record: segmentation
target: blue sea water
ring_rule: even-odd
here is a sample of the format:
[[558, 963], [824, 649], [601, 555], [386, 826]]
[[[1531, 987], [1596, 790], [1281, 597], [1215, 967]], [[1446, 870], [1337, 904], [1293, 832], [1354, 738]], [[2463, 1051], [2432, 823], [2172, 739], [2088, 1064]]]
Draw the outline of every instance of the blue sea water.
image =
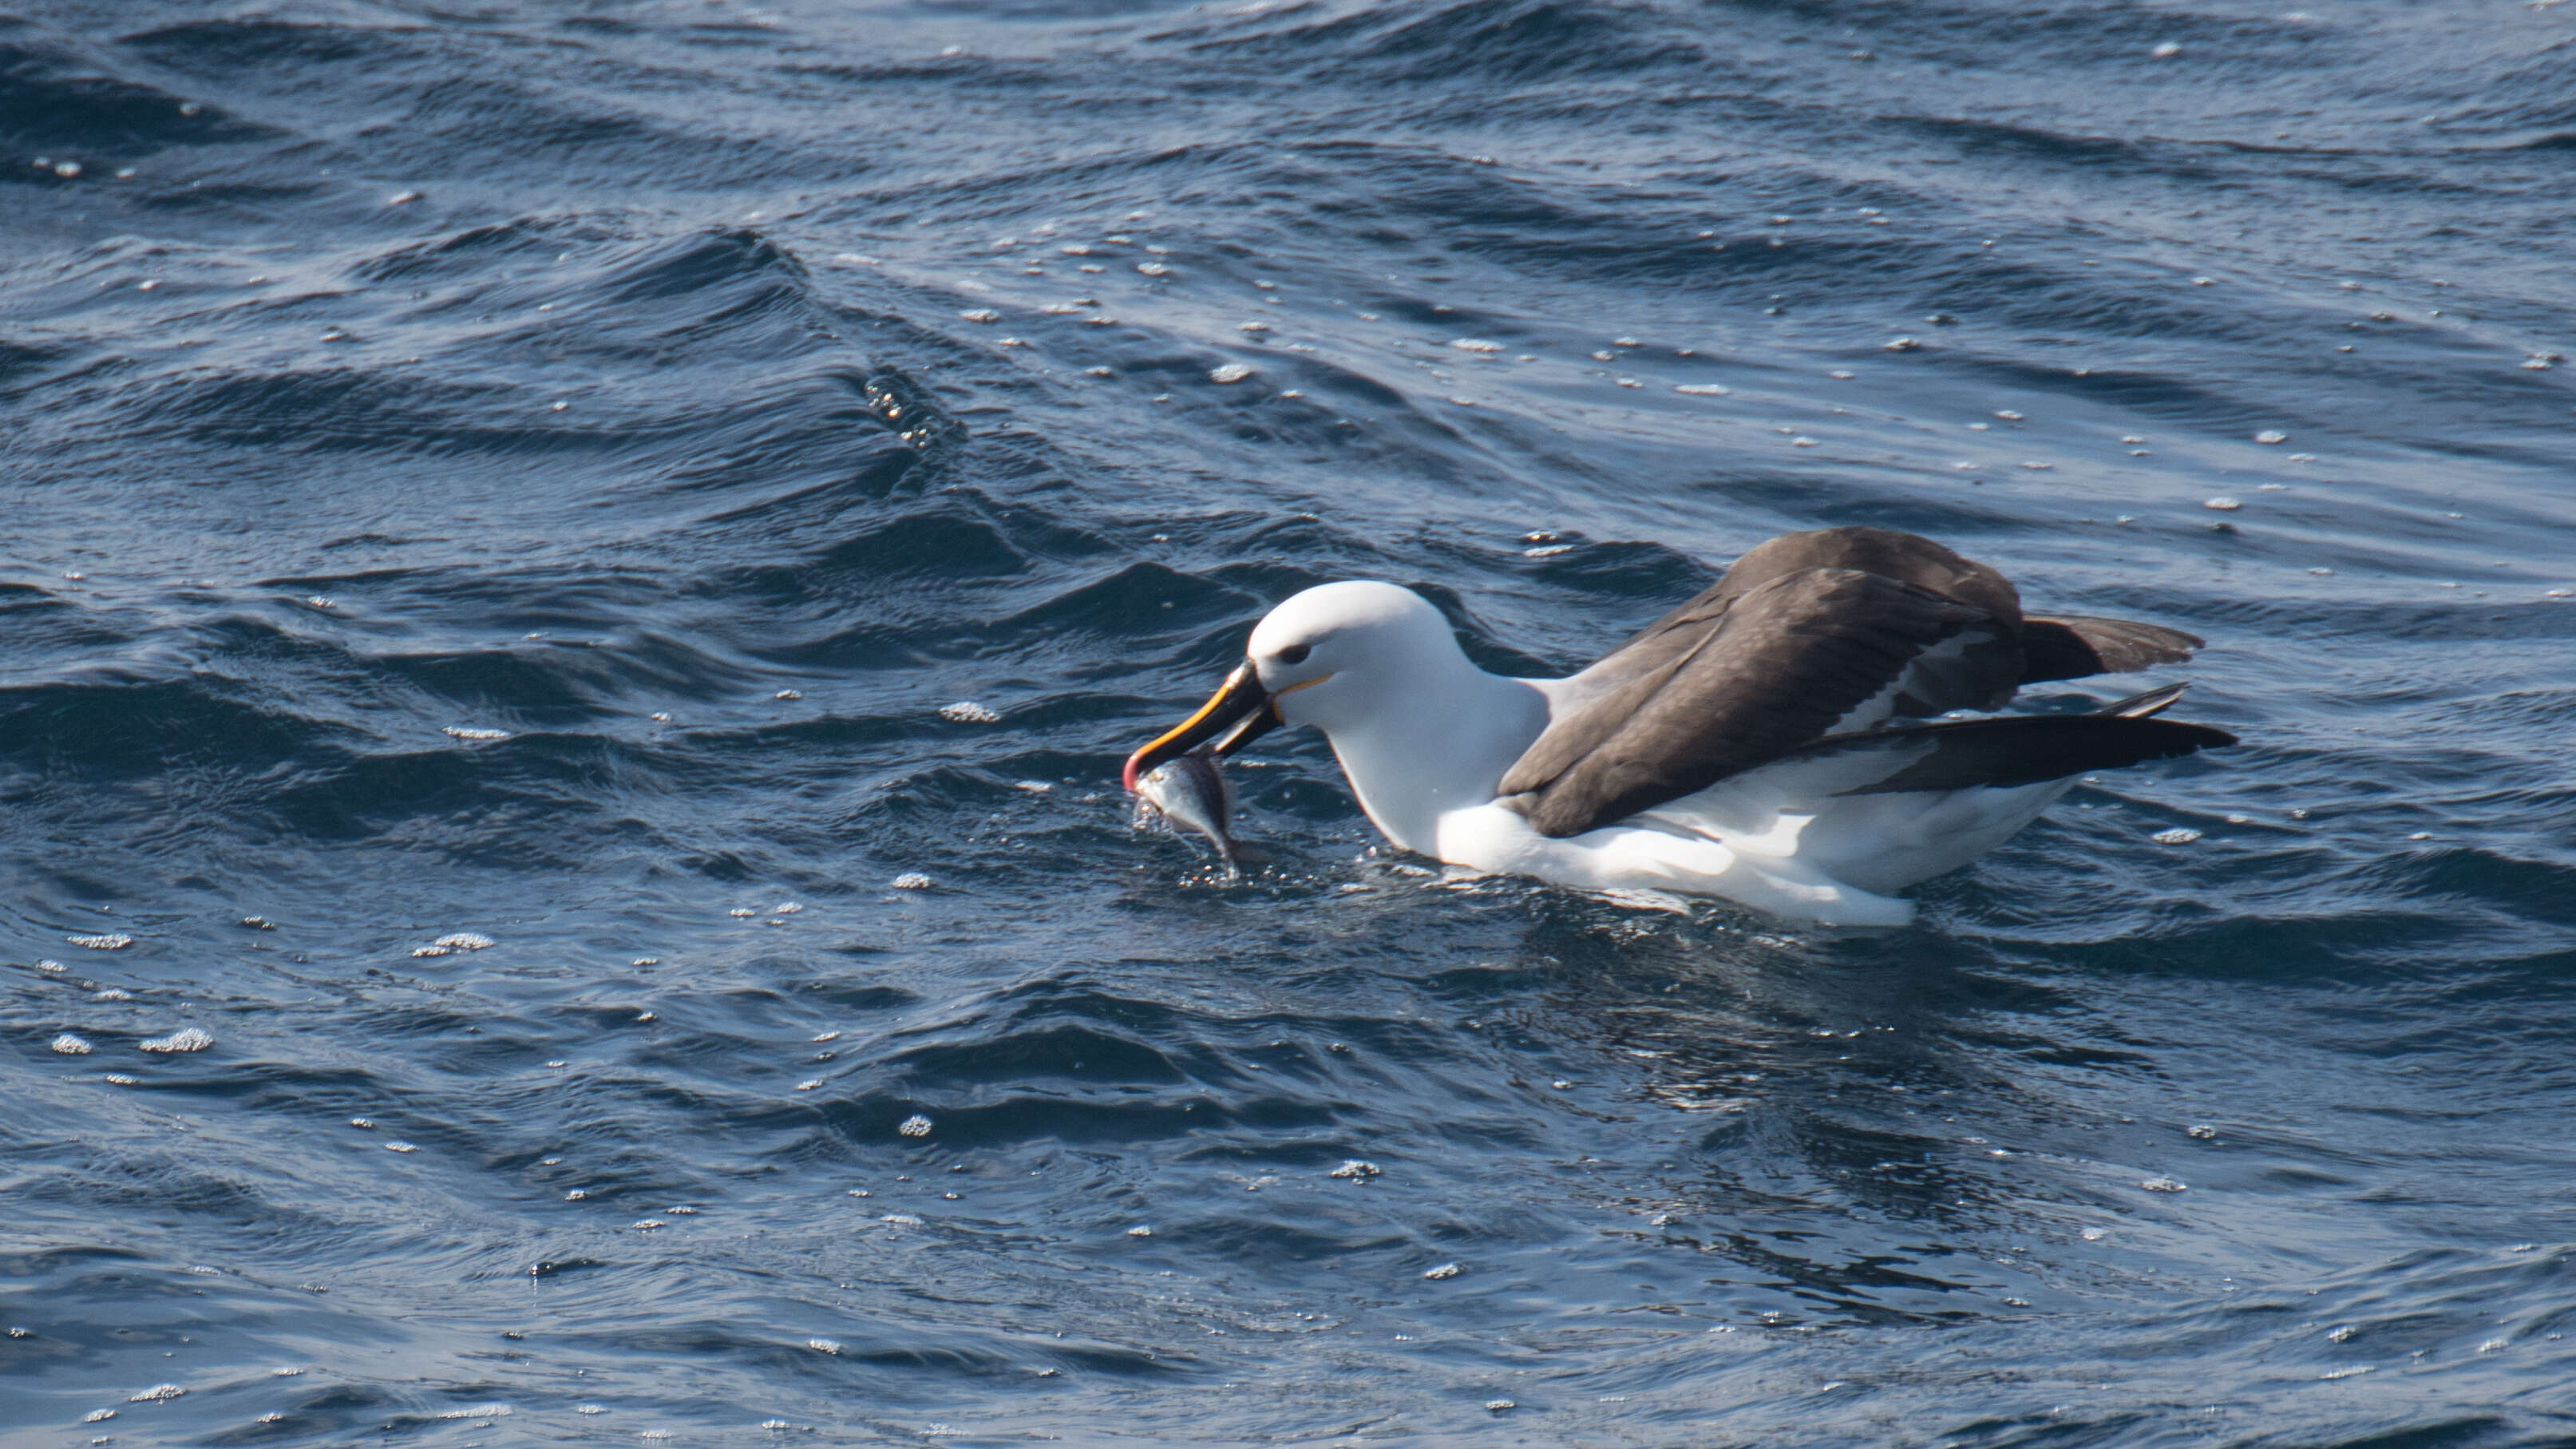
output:
[[[2097, 0], [919, 0], [22, 1], [0, 20], [0, 1209], [0, 1443], [29, 1444], [2526, 1445], [2576, 1440], [2576, 854], [2567, 723], [2576, 704], [2575, 5]], [[1714, 905], [1676, 914], [1436, 871], [1378, 847], [1318, 739], [1279, 734], [1241, 762], [1248, 829], [1281, 863], [1230, 884], [1186, 841], [1129, 829], [1118, 761], [1205, 695], [1265, 606], [1314, 581], [1373, 575], [1423, 588], [1492, 668], [1571, 669], [1774, 532], [1849, 522], [1922, 530], [2007, 571], [2033, 606], [2139, 617], [2208, 636], [2184, 714], [2240, 733], [2242, 748], [2090, 780], [2007, 848], [1924, 888], [1912, 930], [1819, 933]], [[2045, 685], [2031, 706], [2072, 709], [2139, 680]]]

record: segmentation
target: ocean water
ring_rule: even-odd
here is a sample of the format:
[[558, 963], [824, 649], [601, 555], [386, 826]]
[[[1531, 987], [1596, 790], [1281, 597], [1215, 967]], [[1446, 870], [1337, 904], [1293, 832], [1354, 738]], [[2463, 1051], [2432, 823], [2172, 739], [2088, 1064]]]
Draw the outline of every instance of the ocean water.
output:
[[[29, 1444], [2531, 1445], [2576, 1440], [2576, 860], [2567, 722], [2576, 706], [2575, 5], [2088, 0], [458, 1], [18, 0], [0, 35], [0, 1371], [0, 1443]], [[1922, 530], [2007, 571], [2034, 606], [2149, 618], [2208, 636], [2183, 715], [2240, 733], [2240, 749], [2099, 777], [1974, 868], [1924, 885], [1911, 930], [1820, 933], [1715, 905], [1675, 913], [1440, 873], [1380, 848], [1312, 734], [1272, 737], [1235, 772], [1274, 868], [1228, 883], [1190, 842], [1129, 828], [1119, 760], [1205, 695], [1265, 606], [1314, 581], [1382, 576], [1434, 596], [1490, 667], [1572, 669], [1773, 532], [1847, 522]], [[2045, 685], [2030, 706], [2073, 709], [2144, 680]]]

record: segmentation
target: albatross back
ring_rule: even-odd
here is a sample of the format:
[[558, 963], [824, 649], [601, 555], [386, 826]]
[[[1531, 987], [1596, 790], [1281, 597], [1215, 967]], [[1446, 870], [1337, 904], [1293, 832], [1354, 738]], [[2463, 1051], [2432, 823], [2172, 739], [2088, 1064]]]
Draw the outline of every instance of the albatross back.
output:
[[2200, 639], [2156, 626], [2073, 617], [2025, 622], [2015, 588], [1998, 573], [1921, 536], [1863, 526], [1782, 535], [1747, 552], [1713, 585], [1559, 687], [1560, 713], [1505, 775], [1498, 792], [1547, 837], [1572, 836], [1660, 805], [1833, 736], [1894, 718], [1926, 719], [1955, 709], [1995, 709], [2025, 682], [2185, 659]]

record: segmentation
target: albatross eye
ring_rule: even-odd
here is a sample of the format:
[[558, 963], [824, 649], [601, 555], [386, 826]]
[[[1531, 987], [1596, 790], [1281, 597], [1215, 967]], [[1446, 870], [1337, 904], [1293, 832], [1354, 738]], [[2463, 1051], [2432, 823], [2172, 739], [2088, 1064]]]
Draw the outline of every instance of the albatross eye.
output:
[[1300, 642], [1278, 651], [1275, 657], [1282, 663], [1290, 665], [1302, 664], [1311, 654], [1311, 646]]

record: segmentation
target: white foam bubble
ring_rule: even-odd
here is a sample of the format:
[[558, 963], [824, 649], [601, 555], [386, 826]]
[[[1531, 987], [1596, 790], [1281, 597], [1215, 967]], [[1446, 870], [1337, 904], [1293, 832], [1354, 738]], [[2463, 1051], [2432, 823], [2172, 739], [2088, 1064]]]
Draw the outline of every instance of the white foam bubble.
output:
[[90, 1054], [93, 1050], [92, 1044], [87, 1040], [73, 1033], [65, 1032], [54, 1037], [50, 1044], [51, 1050], [59, 1054], [72, 1055]]
[[157, 1053], [186, 1053], [207, 1049], [215, 1044], [215, 1039], [202, 1029], [192, 1026], [182, 1028], [165, 1037], [144, 1040], [138, 1044], [142, 1051]]

